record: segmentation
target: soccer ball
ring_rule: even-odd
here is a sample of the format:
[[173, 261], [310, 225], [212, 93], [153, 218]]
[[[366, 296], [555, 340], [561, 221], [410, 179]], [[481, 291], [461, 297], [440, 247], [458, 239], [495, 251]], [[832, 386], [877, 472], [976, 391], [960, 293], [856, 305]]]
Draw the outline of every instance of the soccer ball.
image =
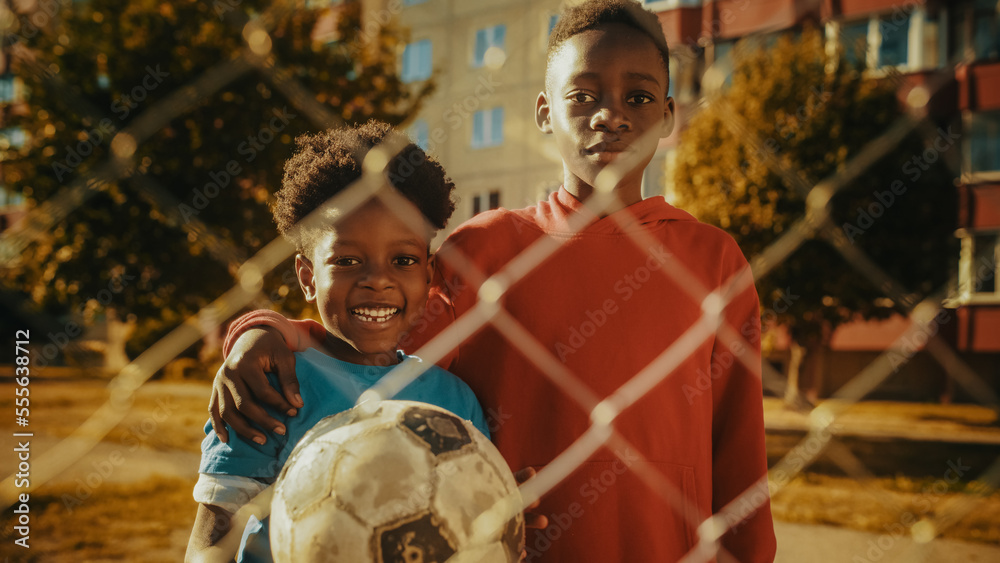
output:
[[442, 408], [419, 402], [393, 400], [380, 402], [373, 412], [366, 412], [363, 405], [323, 419], [307, 433], [293, 451], [276, 482], [271, 510], [270, 537], [275, 562], [325, 561], [359, 563], [411, 563], [478, 562], [517, 563], [524, 544], [524, 524], [517, 484], [507, 465], [492, 443], [469, 422]]

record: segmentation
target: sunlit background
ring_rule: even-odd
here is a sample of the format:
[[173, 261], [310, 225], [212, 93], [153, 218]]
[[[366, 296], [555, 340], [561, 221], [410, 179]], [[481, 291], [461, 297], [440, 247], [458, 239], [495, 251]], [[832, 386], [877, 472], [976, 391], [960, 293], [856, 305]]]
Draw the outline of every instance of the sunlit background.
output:
[[[31, 549], [15, 545], [17, 458], [8, 451], [0, 459], [4, 512], [1, 554], [17, 561], [181, 560], [196, 510], [192, 497], [211, 378], [221, 361], [221, 340], [228, 322], [247, 309], [270, 308], [300, 319], [315, 314], [301, 298], [287, 254], [267, 254], [276, 235], [268, 208], [297, 134], [375, 117], [396, 125], [442, 162], [457, 186], [458, 206], [447, 231], [484, 210], [529, 206], [559, 188], [562, 168], [556, 146], [534, 126], [535, 100], [543, 85], [547, 39], [563, 3], [555, 0], [384, 0], [331, 2], [55, 0], [5, 1], [0, 9], [0, 221], [3, 411], [0, 428], [32, 435]], [[1000, 286], [1000, 15], [996, 1], [661, 0], [642, 3], [657, 14], [671, 47], [670, 92], [676, 102], [676, 132], [662, 140], [643, 178], [643, 194], [665, 199], [732, 234], [754, 267], [765, 334], [765, 419], [780, 561], [1000, 561], [1000, 400]], [[30, 331], [30, 425], [15, 427], [15, 334]]]

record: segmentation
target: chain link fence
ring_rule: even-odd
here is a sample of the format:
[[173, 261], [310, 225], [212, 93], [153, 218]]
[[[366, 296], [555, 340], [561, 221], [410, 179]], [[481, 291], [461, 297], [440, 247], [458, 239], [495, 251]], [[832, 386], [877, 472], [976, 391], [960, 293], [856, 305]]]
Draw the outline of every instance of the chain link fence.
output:
[[[807, 202], [806, 214], [763, 252], [749, 258], [753, 275], [738, 275], [719, 287], [705, 287], [676, 259], [653, 275], [666, 276], [702, 304], [702, 317], [646, 367], [608, 396], [595, 395], [553, 352], [502, 306], [506, 291], [553, 256], [569, 239], [544, 236], [496, 273], [476, 271], [468, 257], [454, 254], [442, 257], [469, 279], [483, 280], [478, 290], [478, 304], [417, 352], [428, 363], [437, 362], [477, 330], [491, 326], [536, 366], [538, 377], [544, 377], [590, 415], [591, 427], [520, 489], [525, 506], [546, 494], [601, 447], [625, 452], [630, 439], [616, 430], [615, 421], [619, 414], [673, 374], [697, 345], [716, 334], [727, 345], [747, 342], [737, 327], [729, 326], [720, 314], [731, 297], [766, 275], [809, 240], [826, 241], [862, 277], [881, 290], [912, 323], [904, 335], [818, 407], [800, 407], [809, 429], [799, 443], [770, 470], [768, 483], [759, 483], [721, 512], [694, 523], [700, 542], [685, 561], [705, 561], [717, 555], [717, 539], [766, 499], [759, 487], [768, 486], [773, 497], [824, 454], [848, 475], [861, 481], [873, 475], [842, 439], [841, 417], [873, 392], [914, 355], [902, 348], [915, 337], [930, 334], [926, 329], [939, 314], [950, 289], [944, 286], [927, 295], [914, 296], [848, 240], [830, 217], [830, 200], [908, 135], [927, 135], [927, 105], [914, 103], [908, 114], [875, 138], [835, 174], [812, 186], [764, 150], [760, 158]], [[257, 73], [318, 130], [342, 124], [269, 50], [271, 26], [296, 8], [294, 3], [277, 2], [265, 13], [241, 26], [246, 45], [232, 57], [147, 109], [109, 142], [113, 156], [89, 173], [74, 177], [58, 194], [31, 211], [23, 221], [1, 235], [0, 252], [6, 264], [83, 206], [108, 183], [129, 178], [130, 196], [145, 199], [207, 248], [215, 259], [237, 271], [234, 286], [205, 308], [213, 319], [229, 319], [259, 298], [264, 277], [296, 251], [280, 236], [243, 262], [233, 244], [197, 219], [183, 221], [178, 215], [179, 202], [151, 176], [134, 173], [136, 148], [171, 121], [245, 73]], [[72, 466], [114, 429], [128, 413], [137, 390], [174, 358], [216, 329], [192, 317], [139, 355], [110, 381], [111, 396], [71, 436], [33, 460], [31, 490], [37, 490]], [[962, 500], [937, 503], [905, 531], [916, 543], [916, 548], [888, 553], [884, 561], [921, 561], [924, 549], [962, 517], [978, 508], [976, 494]], [[383, 167], [402, 147], [388, 143], [367, 154], [361, 179], [327, 203], [346, 214], [374, 197], [392, 207], [400, 196], [384, 189]], [[1000, 408], [1000, 401], [988, 383], [963, 361], [951, 344], [938, 332], [927, 336], [925, 349], [969, 396], [992, 409]], [[635, 471], [657, 498], [683, 514], [691, 514], [683, 497], [665, 476], [647, 468]], [[620, 162], [602, 171], [595, 195], [584, 203], [596, 216], [616, 204], [612, 190], [628, 163]], [[36, 58], [25, 43], [15, 43], [9, 54], [52, 87], [72, 91]], [[411, 370], [399, 368], [370, 391], [386, 398], [416, 375]], [[988, 493], [1000, 482], [999, 459], [969, 478], [982, 484], [981, 492]], [[765, 362], [763, 387], [780, 397], [784, 395], [785, 377]], [[13, 506], [20, 491], [12, 474], [0, 483], [0, 505]], [[70, 94], [66, 101], [97, 122], [106, 116], [101, 110]], [[718, 90], [705, 92], [702, 105], [724, 105]], [[747, 136], [741, 116], [730, 111], [728, 124]], [[653, 241], [634, 234], [630, 242], [640, 249], [649, 248]], [[875, 487], [869, 493], [880, 497], [887, 507], [899, 502]], [[591, 220], [581, 214], [571, 219], [575, 229], [582, 230]], [[925, 85], [928, 97], [944, 85], [939, 81]], [[737, 361], [753, 361], [750, 357], [738, 356]]]

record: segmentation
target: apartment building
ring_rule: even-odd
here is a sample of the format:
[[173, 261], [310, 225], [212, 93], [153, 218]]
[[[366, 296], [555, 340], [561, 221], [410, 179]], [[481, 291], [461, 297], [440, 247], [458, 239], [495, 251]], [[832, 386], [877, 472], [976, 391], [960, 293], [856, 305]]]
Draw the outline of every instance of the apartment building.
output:
[[401, 73], [405, 81], [433, 79], [437, 89], [407, 128], [413, 138], [441, 160], [458, 187], [459, 206], [451, 222], [454, 226], [482, 211], [501, 206], [515, 208], [531, 204], [559, 187], [562, 169], [554, 144], [537, 130], [534, 123], [534, 101], [543, 85], [546, 40], [559, 8], [557, 0], [485, 0], [471, 3], [457, 0], [401, 0], [398, 21], [410, 30], [410, 40], [402, 56]]

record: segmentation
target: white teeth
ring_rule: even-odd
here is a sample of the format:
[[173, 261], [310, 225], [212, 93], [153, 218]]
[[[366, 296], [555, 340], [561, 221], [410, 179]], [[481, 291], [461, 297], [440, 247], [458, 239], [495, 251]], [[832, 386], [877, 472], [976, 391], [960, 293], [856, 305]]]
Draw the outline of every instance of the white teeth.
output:
[[368, 322], [375, 322], [380, 323], [388, 321], [390, 318], [398, 312], [398, 308], [358, 308], [352, 310], [352, 313], [358, 316], [362, 320]]

